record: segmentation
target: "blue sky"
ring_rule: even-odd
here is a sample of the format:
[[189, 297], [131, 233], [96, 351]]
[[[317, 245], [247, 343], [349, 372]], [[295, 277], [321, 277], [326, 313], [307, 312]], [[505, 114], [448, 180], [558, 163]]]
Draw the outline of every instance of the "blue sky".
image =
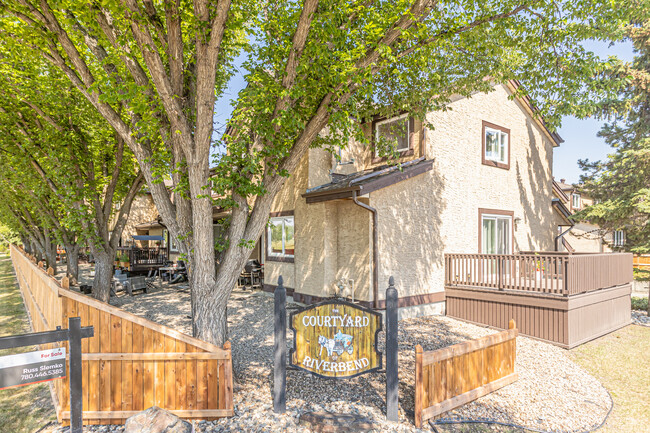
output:
[[[554, 150], [553, 174], [556, 180], [565, 179], [569, 183], [577, 183], [582, 172], [577, 163], [578, 159], [600, 160], [605, 159], [612, 150], [597, 134], [605, 122], [594, 119], [578, 119], [571, 116], [564, 118], [558, 132], [565, 141], [562, 145]], [[634, 55], [631, 42], [618, 43], [610, 47], [607, 43], [597, 42], [590, 42], [584, 45], [590, 50], [602, 57], [616, 56], [623, 60], [631, 61]]]
[[[558, 131], [560, 135], [565, 141], [562, 145], [554, 150], [553, 171], [556, 180], [565, 179], [569, 183], [577, 183], [582, 172], [577, 163], [578, 159], [600, 160], [606, 158], [611, 149], [597, 134], [604, 122], [596, 119], [579, 119], [572, 117], [565, 117]], [[231, 102], [245, 85], [243, 75], [240, 71], [228, 83], [228, 88], [216, 104], [215, 127], [216, 127], [215, 136], [219, 137], [224, 130], [224, 126], [232, 111]], [[631, 42], [618, 43], [610, 47], [608, 43], [598, 42], [588, 42], [584, 46], [604, 58], [611, 56], [616, 56], [623, 60], [631, 61], [633, 57], [633, 50]], [[242, 55], [234, 64], [241, 65], [244, 60]]]

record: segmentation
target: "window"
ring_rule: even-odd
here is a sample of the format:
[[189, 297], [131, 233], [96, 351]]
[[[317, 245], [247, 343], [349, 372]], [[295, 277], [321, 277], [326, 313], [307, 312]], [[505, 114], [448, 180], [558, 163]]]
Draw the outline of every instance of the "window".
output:
[[581, 198], [580, 194], [575, 193], [573, 194], [572, 195], [572, 207], [575, 209], [580, 209], [581, 205]]
[[616, 230], [613, 235], [613, 243], [615, 247], [621, 247], [625, 245], [625, 232], [622, 230]]
[[287, 261], [293, 261], [295, 249], [294, 238], [294, 215], [276, 215], [272, 214], [267, 231], [267, 259], [272, 260], [291, 259]]
[[513, 213], [505, 211], [479, 210], [480, 214], [480, 245], [481, 253], [486, 254], [512, 254], [512, 236], [513, 224], [512, 226]]
[[510, 159], [509, 140], [510, 130], [484, 121], [483, 124], [483, 156], [482, 154], [483, 164], [488, 165], [495, 166], [500, 168], [509, 169]]
[[407, 113], [399, 116], [387, 119], [380, 120], [373, 123], [373, 138], [376, 148], [375, 155], [378, 156], [378, 145], [380, 142], [382, 147], [391, 146], [396, 152], [406, 152], [410, 150], [410, 137], [413, 130], [413, 123]]

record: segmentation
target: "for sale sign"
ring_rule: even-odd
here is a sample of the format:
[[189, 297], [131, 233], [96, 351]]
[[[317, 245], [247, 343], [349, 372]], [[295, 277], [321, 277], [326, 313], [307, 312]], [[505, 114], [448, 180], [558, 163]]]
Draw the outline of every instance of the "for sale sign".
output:
[[320, 303], [297, 311], [291, 314], [290, 323], [294, 333], [294, 342], [289, 364], [321, 377], [334, 378], [348, 378], [380, 369], [382, 357], [376, 346], [378, 333], [382, 327], [381, 315], [375, 311], [341, 300], [333, 300]]
[[48, 381], [58, 378], [66, 377], [66, 353], [65, 348], [51, 349], [7, 356], [0, 357], [0, 390], [6, 388]]

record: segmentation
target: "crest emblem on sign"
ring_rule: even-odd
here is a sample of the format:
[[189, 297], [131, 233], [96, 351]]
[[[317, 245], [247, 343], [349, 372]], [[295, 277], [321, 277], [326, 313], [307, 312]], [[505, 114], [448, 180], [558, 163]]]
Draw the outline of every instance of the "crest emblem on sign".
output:
[[333, 378], [348, 378], [375, 371], [382, 367], [382, 357], [376, 346], [378, 333], [382, 328], [381, 315], [373, 310], [361, 307], [343, 300], [330, 300], [292, 312], [290, 316], [290, 325], [295, 334], [290, 356], [290, 364], [320, 377]]

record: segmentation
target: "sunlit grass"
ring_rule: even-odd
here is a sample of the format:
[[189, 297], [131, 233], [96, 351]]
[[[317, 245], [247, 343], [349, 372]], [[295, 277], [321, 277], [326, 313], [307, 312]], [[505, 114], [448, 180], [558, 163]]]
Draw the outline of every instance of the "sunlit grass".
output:
[[[15, 388], [0, 390], [0, 432], [34, 432], [50, 422], [56, 420], [48, 385], [43, 383]], [[16, 286], [10, 259], [5, 255], [0, 255], [0, 336], [25, 333], [29, 332], [29, 326], [19, 290]], [[34, 350], [34, 347], [24, 347], [15, 349], [0, 351], [0, 356]]]
[[613, 333], [581, 346], [569, 352], [576, 362], [601, 381], [611, 394], [614, 401], [614, 409], [603, 429], [598, 431], [605, 433], [636, 433], [642, 431], [650, 425], [650, 401], [648, 397], [650, 390], [650, 328], [637, 325], [631, 325]]

